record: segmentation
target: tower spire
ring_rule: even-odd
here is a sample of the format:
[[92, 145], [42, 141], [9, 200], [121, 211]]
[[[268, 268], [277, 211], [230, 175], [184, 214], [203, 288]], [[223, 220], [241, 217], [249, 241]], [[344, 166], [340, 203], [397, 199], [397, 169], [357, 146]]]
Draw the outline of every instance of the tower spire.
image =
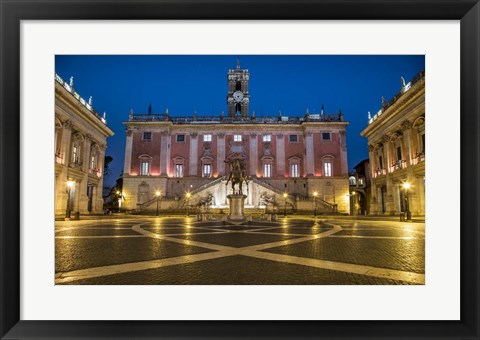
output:
[[240, 59], [237, 55], [237, 64], [236, 68], [238, 69], [242, 68], [240, 66]]

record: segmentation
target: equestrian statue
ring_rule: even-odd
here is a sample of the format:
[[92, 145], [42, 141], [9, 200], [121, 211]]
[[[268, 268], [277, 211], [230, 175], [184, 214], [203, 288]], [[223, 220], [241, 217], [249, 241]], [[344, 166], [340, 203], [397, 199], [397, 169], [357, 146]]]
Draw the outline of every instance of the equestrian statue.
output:
[[[231, 159], [225, 161], [229, 166], [229, 174], [227, 180], [226, 185], [231, 182], [233, 194], [238, 194], [242, 196], [243, 192], [242, 188], [244, 183], [248, 184], [248, 179], [246, 175], [245, 166], [243, 162], [240, 158], [239, 154], [235, 153]], [[238, 184], [238, 189], [236, 192], [235, 188]]]

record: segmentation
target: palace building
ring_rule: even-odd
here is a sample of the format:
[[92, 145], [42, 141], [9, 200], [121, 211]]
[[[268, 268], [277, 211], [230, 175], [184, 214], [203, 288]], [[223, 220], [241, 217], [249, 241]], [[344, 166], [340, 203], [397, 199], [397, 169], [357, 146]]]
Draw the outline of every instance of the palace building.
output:
[[239, 155], [244, 162], [248, 182], [242, 190], [247, 197], [245, 203], [246, 208], [264, 208], [269, 202], [278, 209], [286, 209], [298, 211], [308, 211], [349, 213], [349, 190], [346, 136], [346, 125], [342, 113], [326, 114], [323, 109], [318, 113], [306, 113], [299, 116], [257, 116], [249, 110], [251, 94], [249, 90], [250, 71], [237, 64], [236, 68], [227, 71], [226, 101], [227, 113], [216, 116], [173, 116], [167, 111], [161, 114], [136, 114], [131, 111], [126, 125], [126, 143], [123, 178], [122, 209], [146, 211], [155, 209], [177, 211], [201, 205], [214, 209], [228, 209], [227, 195], [231, 193], [231, 187], [226, 185], [229, 160]]
[[370, 214], [384, 214], [393, 215], [401, 213], [410, 213], [414, 215], [425, 215], [425, 72], [421, 71], [408, 83], [401, 77], [401, 90], [389, 101], [383, 101], [382, 107], [373, 117], [369, 116], [368, 125], [360, 134], [367, 138], [371, 173], [371, 189]]
[[73, 76], [68, 83], [56, 73], [55, 78], [55, 212], [56, 216], [74, 217], [76, 213], [83, 214], [103, 212], [103, 199], [102, 195], [103, 183], [103, 166], [107, 137], [113, 136], [113, 132], [107, 127], [105, 117], [98, 114], [92, 106], [92, 97], [87, 101], [76, 92], [73, 86]]

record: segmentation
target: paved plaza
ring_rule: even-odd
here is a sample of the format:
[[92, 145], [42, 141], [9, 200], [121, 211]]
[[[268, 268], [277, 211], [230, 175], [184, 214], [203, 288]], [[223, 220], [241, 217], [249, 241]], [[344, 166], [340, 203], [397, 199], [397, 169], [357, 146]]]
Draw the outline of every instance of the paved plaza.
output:
[[357, 285], [425, 284], [425, 224], [421, 223], [326, 217], [316, 219], [311, 216], [290, 216], [274, 222], [259, 220], [238, 225], [219, 221], [198, 222], [194, 217], [177, 217], [108, 216], [80, 221], [58, 221], [55, 227], [55, 284], [93, 285], [184, 284], [269, 284], [310, 284]]

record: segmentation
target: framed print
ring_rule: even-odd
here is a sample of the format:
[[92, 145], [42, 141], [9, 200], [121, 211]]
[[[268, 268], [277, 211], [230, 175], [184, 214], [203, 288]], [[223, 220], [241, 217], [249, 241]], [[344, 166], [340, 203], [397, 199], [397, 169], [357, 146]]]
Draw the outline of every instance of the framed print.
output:
[[1, 339], [70, 338], [287, 338], [291, 339], [424, 338], [478, 339], [478, 177], [479, 5], [477, 1], [357, 2], [305, 1], [188, 1], [168, 2], [1, 1], [1, 163]]

